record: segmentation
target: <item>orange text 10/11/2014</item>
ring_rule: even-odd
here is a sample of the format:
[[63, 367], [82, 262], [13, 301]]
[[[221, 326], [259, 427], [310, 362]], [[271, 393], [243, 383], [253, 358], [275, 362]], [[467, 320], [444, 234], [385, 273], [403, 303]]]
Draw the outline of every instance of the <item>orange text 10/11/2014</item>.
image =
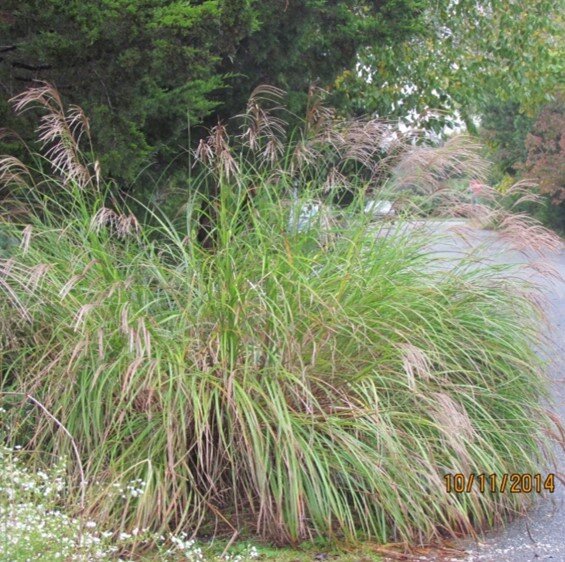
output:
[[555, 488], [555, 474], [550, 473], [545, 476], [541, 474], [519, 473], [506, 473], [501, 475], [493, 474], [478, 474], [470, 473], [468, 476], [461, 473], [452, 474], [448, 473], [444, 477], [446, 493], [470, 493], [477, 489], [481, 493], [489, 492], [494, 493], [498, 492], [503, 494], [507, 491], [510, 493], [542, 493], [544, 490], [554, 494]]

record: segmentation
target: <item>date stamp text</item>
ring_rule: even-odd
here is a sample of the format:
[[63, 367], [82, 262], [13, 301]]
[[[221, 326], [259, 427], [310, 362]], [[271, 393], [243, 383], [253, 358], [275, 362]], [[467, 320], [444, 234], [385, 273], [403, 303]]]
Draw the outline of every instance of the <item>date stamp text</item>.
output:
[[477, 490], [481, 493], [503, 493], [507, 492], [512, 493], [540, 493], [545, 492], [554, 493], [555, 489], [555, 474], [551, 473], [546, 475], [529, 473], [477, 474], [471, 473], [467, 475], [460, 473], [451, 474], [449, 473], [444, 476], [445, 488], [446, 492], [459, 494], [468, 493]]

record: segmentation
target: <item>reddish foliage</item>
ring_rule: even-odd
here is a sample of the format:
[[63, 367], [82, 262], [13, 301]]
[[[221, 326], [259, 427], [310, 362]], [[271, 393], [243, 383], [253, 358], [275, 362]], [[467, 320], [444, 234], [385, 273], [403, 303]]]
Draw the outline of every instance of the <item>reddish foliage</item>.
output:
[[523, 168], [527, 175], [538, 182], [541, 192], [551, 197], [552, 201], [556, 204], [565, 203], [565, 139], [562, 134], [565, 129], [565, 96], [559, 95], [555, 102], [547, 105], [540, 113], [532, 129], [531, 133], [527, 135], [525, 143], [527, 151], [527, 158]]

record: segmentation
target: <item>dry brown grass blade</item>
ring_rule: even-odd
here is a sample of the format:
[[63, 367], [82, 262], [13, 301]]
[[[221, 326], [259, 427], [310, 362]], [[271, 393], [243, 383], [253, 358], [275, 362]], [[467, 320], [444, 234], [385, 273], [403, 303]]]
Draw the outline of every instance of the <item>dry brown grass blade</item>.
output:
[[476, 431], [463, 405], [457, 403], [454, 399], [444, 392], [436, 392], [434, 395], [435, 402], [433, 405], [433, 418], [436, 422], [438, 427], [445, 437], [447, 442], [457, 454], [462, 466], [466, 468], [469, 466], [470, 455], [465, 444], [467, 442], [472, 442], [476, 437]]
[[24, 255], [28, 252], [30, 245], [31, 241], [32, 231], [33, 230], [32, 225], [26, 225], [26, 226], [22, 232], [22, 239], [20, 245], [22, 249]]
[[427, 380], [431, 377], [431, 361], [425, 352], [421, 349], [409, 343], [399, 345], [402, 355], [403, 366], [408, 378], [410, 390], [416, 391], [416, 378], [420, 377]]
[[550, 418], [553, 423], [555, 427], [555, 431], [551, 433], [551, 436], [560, 447], [565, 451], [565, 427], [562, 419], [556, 413], [547, 410], [546, 415]]
[[324, 102], [328, 92], [314, 84], [309, 87], [308, 94], [308, 103], [305, 118], [306, 136], [323, 134], [323, 131], [332, 128], [335, 121], [336, 113], [334, 109], [325, 105]]
[[0, 288], [4, 290], [8, 295], [12, 303], [19, 312], [24, 320], [31, 323], [32, 319], [31, 314], [18, 295], [16, 290], [11, 286], [10, 281], [15, 281], [19, 286], [27, 288], [26, 280], [28, 280], [30, 275], [29, 270], [24, 271], [24, 280], [20, 279], [18, 271], [14, 271], [15, 261], [12, 259], [5, 260], [0, 258]]
[[45, 155], [51, 164], [55, 172], [59, 174], [64, 186], [75, 184], [84, 189], [90, 186], [98, 185], [99, 172], [91, 173], [87, 164], [83, 159], [80, 148], [81, 137], [86, 136], [90, 140], [89, 134], [90, 130], [88, 120], [81, 108], [72, 105], [67, 113], [61, 98], [57, 90], [50, 84], [44, 82], [26, 90], [10, 100], [16, 112], [20, 114], [39, 106], [44, 110], [37, 131]]
[[256, 88], [252, 93], [248, 101], [245, 113], [237, 116], [243, 123], [241, 127], [243, 131], [239, 138], [246, 147], [258, 154], [261, 161], [274, 166], [283, 152], [284, 148], [283, 140], [286, 134], [286, 121], [276, 114], [284, 110], [281, 102], [285, 95], [284, 91], [268, 85], [263, 85]]
[[232, 150], [230, 146], [230, 138], [226, 127], [222, 122], [218, 122], [218, 124], [211, 129], [209, 135], [205, 141], [201, 140], [194, 154], [195, 160], [213, 169], [222, 176], [226, 178], [237, 178], [239, 173], [239, 166], [232, 154]]
[[443, 145], [435, 146], [417, 145], [406, 151], [399, 162], [394, 171], [394, 181], [396, 188], [401, 190], [413, 188], [426, 193], [432, 193], [441, 188], [446, 180], [453, 177], [465, 177], [485, 182], [489, 164], [480, 155], [480, 147], [475, 140], [466, 135], [458, 135], [450, 138]]
[[13, 187], [22, 187], [26, 188], [34, 185], [33, 177], [29, 169], [22, 161], [15, 157], [11, 156], [3, 156], [0, 160], [0, 186], [8, 188]]

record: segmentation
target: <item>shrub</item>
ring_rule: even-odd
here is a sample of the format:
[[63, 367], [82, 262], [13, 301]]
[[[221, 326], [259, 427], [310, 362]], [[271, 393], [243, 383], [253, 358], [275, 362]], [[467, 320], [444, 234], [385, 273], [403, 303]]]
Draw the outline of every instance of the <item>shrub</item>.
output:
[[[396, 226], [372, 225], [354, 212], [361, 200], [342, 210], [339, 229], [320, 196], [329, 186], [314, 174], [306, 187], [294, 192], [290, 172], [277, 164], [286, 152], [275, 145], [260, 162], [235, 159], [220, 128], [197, 154], [211, 166], [206, 180], [215, 186], [208, 204], [212, 247], [196, 243], [199, 206], [195, 195], [174, 221], [148, 210], [152, 220], [142, 225], [107, 193], [98, 180], [59, 137], [72, 138], [59, 119], [55, 173], [22, 193], [28, 226], [9, 221], [3, 227], [22, 242], [0, 265], [0, 287], [8, 296], [2, 301], [2, 390], [20, 392], [42, 403], [50, 416], [24, 400], [10, 411], [18, 419], [16, 435], [28, 450], [70, 455], [73, 441], [78, 446], [87, 483], [87, 514], [124, 531], [137, 527], [213, 533], [254, 533], [281, 541], [295, 541], [316, 536], [421, 541], [494, 522], [525, 506], [528, 497], [517, 494], [446, 494], [443, 474], [537, 472], [547, 463], [551, 418], [539, 404], [545, 388], [537, 355], [539, 314], [533, 289], [498, 266], [477, 267], [474, 254], [449, 264], [430, 252], [431, 234], [403, 218]], [[436, 150], [418, 147], [394, 154], [390, 185], [439, 183], [439, 161], [458, 163], [472, 159], [463, 140]], [[300, 231], [289, 225], [294, 194], [302, 202], [318, 196], [319, 219]], [[342, 131], [334, 137], [332, 159], [342, 148], [357, 156], [362, 146]], [[548, 233], [534, 231], [531, 236], [551, 247], [556, 242]], [[129, 495], [119, 492], [130, 481], [144, 482]], [[357, 122], [348, 131], [367, 131]]]

